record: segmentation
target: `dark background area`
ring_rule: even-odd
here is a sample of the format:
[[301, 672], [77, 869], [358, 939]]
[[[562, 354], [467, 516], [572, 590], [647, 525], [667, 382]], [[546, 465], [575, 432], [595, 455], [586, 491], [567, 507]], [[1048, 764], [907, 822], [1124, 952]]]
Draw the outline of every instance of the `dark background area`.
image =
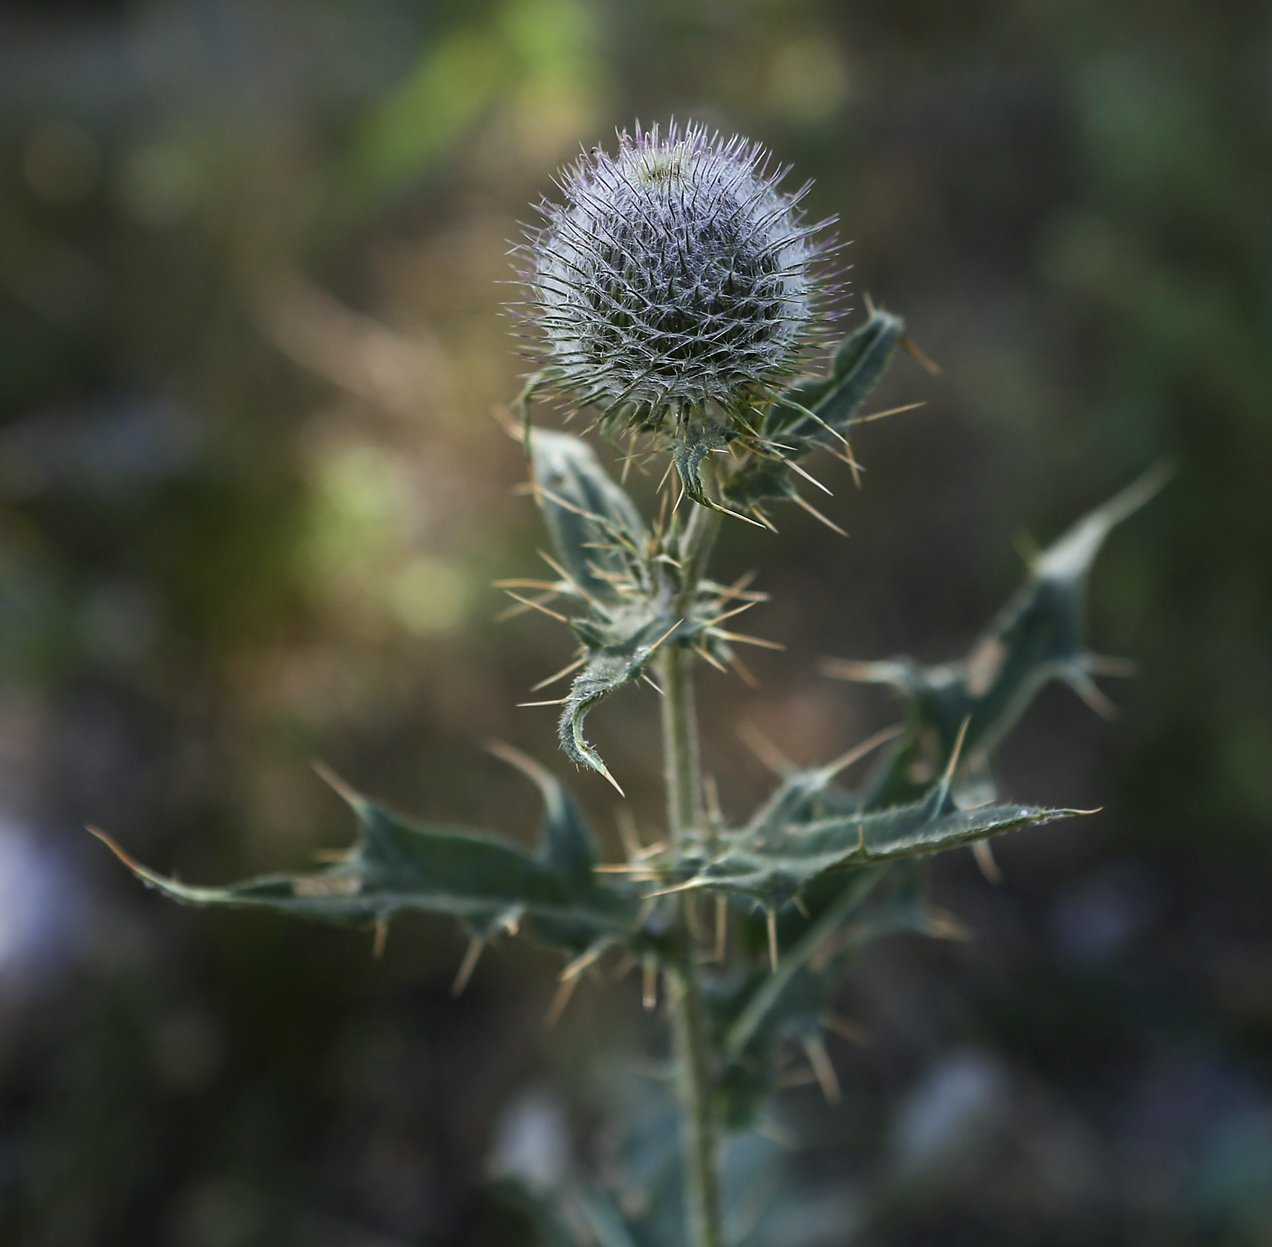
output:
[[[753, 659], [760, 690], [709, 674], [702, 684], [708, 760], [732, 815], [743, 815], [769, 782], [735, 730], [750, 721], [801, 763], [828, 759], [897, 714], [887, 695], [819, 677], [819, 658], [960, 654], [1021, 578], [1020, 540], [1045, 541], [1160, 458], [1180, 469], [1167, 490], [1112, 538], [1091, 585], [1095, 648], [1136, 659], [1139, 676], [1110, 688], [1124, 714], [1106, 724], [1063, 689], [1046, 691], [1002, 751], [999, 775], [1011, 796], [1103, 812], [1003, 841], [996, 887], [960, 852], [934, 863], [933, 897], [977, 934], [962, 944], [897, 936], [869, 950], [840, 1003], [871, 1044], [834, 1048], [846, 1102], [832, 1111], [804, 1088], [778, 1106], [803, 1143], [810, 1215], [787, 1244], [1272, 1244], [1272, 12], [1257, 0], [499, 0], [171, 0], [8, 3], [0, 11], [0, 1242], [29, 1247], [392, 1247], [529, 1241], [484, 1185], [492, 1154], [584, 1165], [599, 1146], [605, 1053], [653, 1038], [631, 983], [587, 986], [554, 1030], [541, 1024], [558, 963], [513, 943], [485, 956], [465, 996], [448, 995], [465, 942], [450, 923], [402, 920], [375, 962], [369, 936], [250, 914], [183, 911], [144, 891], [82, 828], [93, 821], [150, 864], [202, 883], [303, 864], [350, 836], [350, 816], [309, 769], [315, 757], [400, 810], [529, 837], [538, 814], [530, 787], [480, 748], [493, 735], [564, 771], [549, 710], [513, 709], [531, 684], [569, 661], [569, 640], [547, 619], [499, 622], [498, 576], [534, 575], [543, 534], [519, 482], [522, 457], [494, 419], [523, 369], [505, 316], [508, 244], [561, 163], [635, 119], [695, 118], [760, 139], [815, 184], [811, 212], [839, 215], [854, 288], [901, 314], [943, 375], [896, 363], [875, 405], [927, 404], [862, 432], [863, 490], [825, 463], [846, 542], [792, 509], [776, 537], [731, 529], [719, 560], [774, 594], [752, 625], [789, 648]], [[594, 715], [595, 739], [651, 831], [660, 821], [654, 694], [628, 690]], [[599, 780], [576, 781], [613, 855], [615, 796]], [[853, 1229], [887, 1174], [913, 1174], [866, 1229]]]

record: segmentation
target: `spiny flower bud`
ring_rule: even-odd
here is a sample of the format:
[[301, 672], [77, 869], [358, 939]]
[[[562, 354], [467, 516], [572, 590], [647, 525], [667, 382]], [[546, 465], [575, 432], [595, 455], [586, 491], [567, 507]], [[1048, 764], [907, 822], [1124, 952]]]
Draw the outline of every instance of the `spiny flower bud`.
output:
[[546, 222], [521, 250], [528, 262], [523, 277], [529, 292], [529, 319], [540, 328], [543, 380], [581, 405], [598, 407], [606, 421], [644, 429], [660, 429], [670, 414], [679, 424], [714, 403], [727, 415], [740, 415], [770, 396], [777, 381], [792, 372], [816, 333], [826, 289], [813, 267], [825, 250], [813, 237], [822, 226], [805, 226], [798, 205], [807, 188], [790, 195], [776, 189], [785, 171], [771, 171], [763, 148], [737, 137], [727, 140], [696, 125], [681, 130], [674, 123], [663, 137], [657, 129], [620, 134], [615, 157], [597, 148], [569, 170], [562, 184], [566, 203], [541, 205]]

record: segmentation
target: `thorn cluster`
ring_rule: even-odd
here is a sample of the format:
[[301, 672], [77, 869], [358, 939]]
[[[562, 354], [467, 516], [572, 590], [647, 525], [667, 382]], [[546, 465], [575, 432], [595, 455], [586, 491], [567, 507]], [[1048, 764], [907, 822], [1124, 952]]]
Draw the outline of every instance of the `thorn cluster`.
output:
[[562, 181], [565, 203], [540, 205], [547, 225], [532, 232], [522, 249], [529, 320], [539, 328], [543, 381], [582, 406], [598, 406], [607, 422], [657, 431], [670, 417], [679, 423], [713, 403], [730, 415], [742, 415], [772, 395], [775, 382], [793, 372], [816, 333], [829, 289], [814, 268], [826, 249], [815, 237], [823, 225], [806, 225], [798, 206], [808, 186], [791, 195], [777, 189], [786, 170], [771, 169], [766, 152], [757, 144], [674, 124], [666, 130], [621, 132], [616, 156], [597, 148], [576, 163]]

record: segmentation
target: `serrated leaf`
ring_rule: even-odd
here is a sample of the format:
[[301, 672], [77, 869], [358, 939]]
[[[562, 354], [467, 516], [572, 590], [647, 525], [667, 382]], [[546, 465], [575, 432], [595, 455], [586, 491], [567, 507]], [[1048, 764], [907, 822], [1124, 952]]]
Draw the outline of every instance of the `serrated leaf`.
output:
[[195, 887], [158, 874], [132, 860], [107, 837], [101, 837], [141, 880], [177, 901], [202, 906], [259, 907], [333, 923], [362, 926], [385, 923], [398, 912], [416, 910], [450, 914], [485, 934], [498, 925], [523, 926], [543, 942], [578, 951], [599, 941], [629, 938], [633, 934], [639, 903], [627, 890], [594, 881], [590, 868], [584, 873], [575, 846], [562, 862], [559, 845], [566, 833], [563, 818], [572, 816], [568, 806], [549, 810], [548, 842], [537, 856], [508, 841], [457, 826], [408, 823], [356, 794], [345, 792], [358, 819], [358, 835], [351, 849], [330, 867], [313, 873], [265, 875], [223, 887]]
[[1091, 566], [1109, 532], [1156, 493], [1170, 473], [1158, 467], [1073, 526], [1057, 542], [1033, 559], [1029, 578], [963, 660], [926, 668], [905, 657], [877, 663], [842, 664], [838, 669], [850, 679], [894, 685], [909, 705], [910, 723], [907, 736], [880, 771], [864, 804], [876, 806], [912, 798], [918, 786], [910, 776], [916, 767], [942, 767], [966, 721], [965, 770], [972, 775], [983, 773], [992, 750], [1019, 718], [1042, 686], [1052, 679], [1067, 681], [1086, 701], [1102, 706], [1102, 698], [1091, 677], [1100, 664], [1084, 646], [1086, 583]]
[[758, 835], [725, 834], [720, 854], [693, 864], [694, 869], [682, 887], [712, 887], [750, 895], [773, 909], [794, 898], [807, 883], [823, 873], [938, 852], [957, 847], [1012, 829], [1076, 815], [1080, 811], [1016, 805], [995, 805], [974, 810], [941, 812], [947, 795], [937, 788], [932, 795], [920, 802], [871, 813], [859, 813], [790, 825]]
[[574, 436], [535, 428], [529, 432], [531, 469], [537, 497], [558, 556], [579, 594], [599, 603], [613, 603], [621, 596], [615, 583], [631, 577], [647, 540], [644, 526], [631, 499], [606, 473], [587, 444]]

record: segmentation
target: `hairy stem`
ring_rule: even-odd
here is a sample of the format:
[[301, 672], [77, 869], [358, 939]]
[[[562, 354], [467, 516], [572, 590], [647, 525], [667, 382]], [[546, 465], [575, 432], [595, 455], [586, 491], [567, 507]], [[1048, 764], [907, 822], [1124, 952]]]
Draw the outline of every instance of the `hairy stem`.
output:
[[[693, 947], [690, 897], [680, 898], [678, 924], [680, 955], [671, 973], [671, 1006], [677, 1094], [682, 1116], [687, 1225], [689, 1247], [724, 1247], [718, 1170], [719, 1148], [712, 1088], [713, 1052]], [[663, 693], [662, 720], [669, 836], [674, 846], [701, 832], [704, 820], [700, 749], [693, 686], [693, 652], [682, 646], [668, 644], [658, 656], [658, 670]], [[686, 530], [680, 554], [680, 583], [676, 608], [688, 611], [719, 526], [718, 514], [696, 507]]]

